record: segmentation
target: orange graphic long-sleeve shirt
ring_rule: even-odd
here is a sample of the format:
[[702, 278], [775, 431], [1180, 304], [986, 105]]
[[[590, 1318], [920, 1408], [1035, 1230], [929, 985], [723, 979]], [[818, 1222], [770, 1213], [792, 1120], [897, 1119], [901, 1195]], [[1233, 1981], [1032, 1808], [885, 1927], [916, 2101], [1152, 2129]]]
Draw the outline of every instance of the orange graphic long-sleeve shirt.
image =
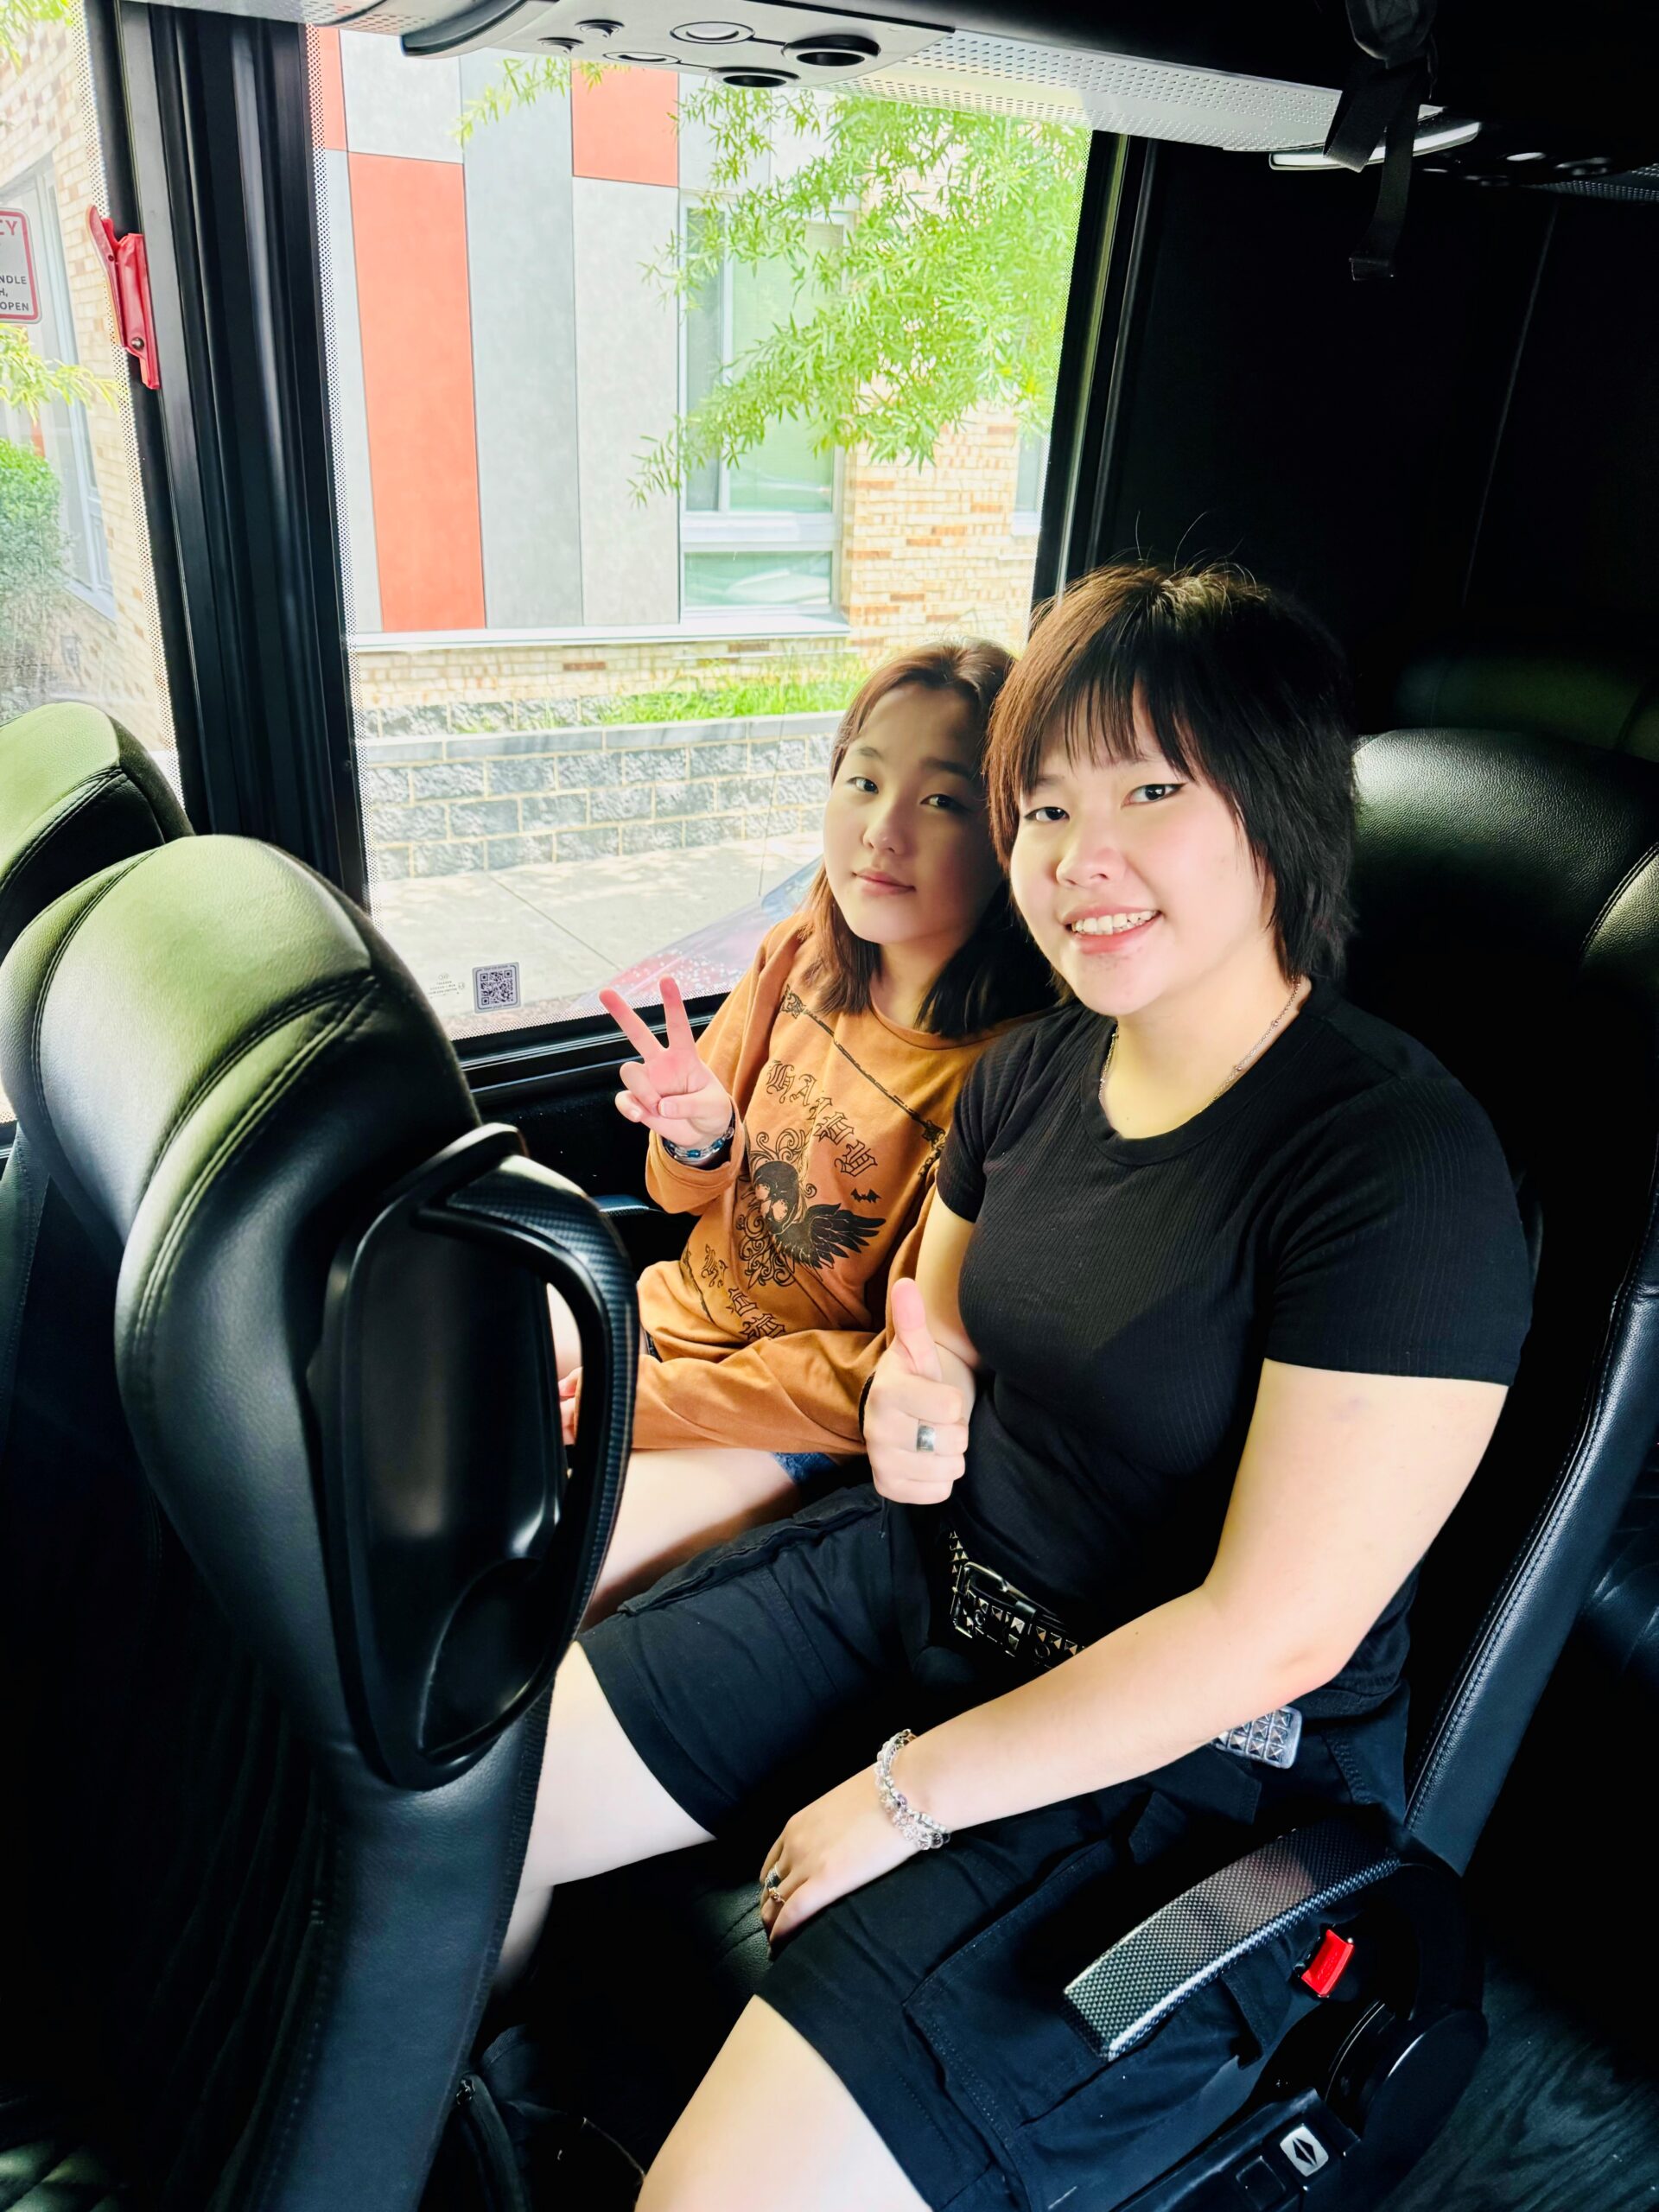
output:
[[729, 1158], [709, 1170], [676, 1162], [652, 1135], [645, 1173], [649, 1192], [665, 1210], [696, 1214], [683, 1257], [649, 1268], [638, 1286], [641, 1319], [661, 1357], [641, 1359], [633, 1440], [639, 1450], [702, 1444], [847, 1455], [861, 1450], [857, 1414], [861, 1390], [885, 1344], [887, 1283], [912, 1270], [923, 1219], [957, 1095], [991, 1032], [965, 1041], [898, 1027], [877, 1013], [820, 1014], [802, 975], [810, 963], [807, 924], [798, 915], [776, 926], [699, 1041], [702, 1058], [734, 1098], [738, 1117]]

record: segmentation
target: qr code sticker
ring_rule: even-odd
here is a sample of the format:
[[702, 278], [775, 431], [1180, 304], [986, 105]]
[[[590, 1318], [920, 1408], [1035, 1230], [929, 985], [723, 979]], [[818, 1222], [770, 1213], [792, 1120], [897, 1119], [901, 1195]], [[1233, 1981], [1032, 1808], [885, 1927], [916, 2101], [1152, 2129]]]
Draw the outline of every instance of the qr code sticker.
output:
[[477, 967], [473, 969], [474, 993], [475, 1010], [481, 1013], [515, 1008], [520, 1004], [518, 964], [515, 963]]

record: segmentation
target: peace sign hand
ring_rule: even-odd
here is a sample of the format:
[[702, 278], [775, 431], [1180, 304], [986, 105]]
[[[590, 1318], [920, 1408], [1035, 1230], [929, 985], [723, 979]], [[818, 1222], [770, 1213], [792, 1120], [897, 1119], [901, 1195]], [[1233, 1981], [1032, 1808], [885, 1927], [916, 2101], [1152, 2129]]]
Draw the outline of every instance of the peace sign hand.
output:
[[668, 1042], [661, 1043], [640, 1017], [615, 990], [601, 990], [600, 1001], [642, 1057], [623, 1065], [620, 1071], [625, 1089], [616, 1096], [617, 1110], [626, 1118], [647, 1128], [672, 1144], [693, 1148], [717, 1142], [733, 1125], [734, 1106], [729, 1095], [700, 1058], [678, 986], [666, 975], [659, 979]]

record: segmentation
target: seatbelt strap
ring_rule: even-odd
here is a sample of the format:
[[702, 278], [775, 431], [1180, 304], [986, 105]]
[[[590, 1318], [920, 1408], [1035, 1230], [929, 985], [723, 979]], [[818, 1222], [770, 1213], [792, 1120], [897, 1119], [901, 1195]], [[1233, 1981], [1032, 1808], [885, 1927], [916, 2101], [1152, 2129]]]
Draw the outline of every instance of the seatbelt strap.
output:
[[20, 1126], [0, 1183], [0, 1465], [3, 1466], [14, 1404], [16, 1365], [31, 1273], [48, 1179], [35, 1166]]
[[1339, 100], [1325, 148], [1325, 157], [1357, 173], [1365, 169], [1380, 143], [1385, 149], [1375, 202], [1366, 232], [1350, 256], [1351, 271], [1356, 283], [1390, 277], [1407, 207], [1417, 115], [1427, 81], [1427, 66], [1421, 57], [1390, 69], [1367, 57]]

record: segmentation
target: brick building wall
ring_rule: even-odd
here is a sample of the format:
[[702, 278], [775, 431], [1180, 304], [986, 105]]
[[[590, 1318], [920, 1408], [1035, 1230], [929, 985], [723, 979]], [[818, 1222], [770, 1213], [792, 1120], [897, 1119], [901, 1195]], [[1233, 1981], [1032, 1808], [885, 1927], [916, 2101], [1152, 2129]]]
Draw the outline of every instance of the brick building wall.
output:
[[846, 632], [766, 639], [669, 638], [646, 642], [607, 640], [601, 633], [576, 641], [436, 645], [414, 649], [359, 643], [352, 661], [360, 737], [461, 733], [488, 728], [532, 728], [580, 720], [585, 704], [669, 684], [698, 684], [779, 673], [844, 675], [849, 694], [857, 675], [893, 654], [947, 636], [983, 635], [1018, 650], [1028, 620], [1037, 540], [1031, 520], [1015, 511], [1020, 436], [1013, 417], [980, 411], [941, 439], [934, 464], [918, 469], [849, 454], [843, 470], [840, 580]]

